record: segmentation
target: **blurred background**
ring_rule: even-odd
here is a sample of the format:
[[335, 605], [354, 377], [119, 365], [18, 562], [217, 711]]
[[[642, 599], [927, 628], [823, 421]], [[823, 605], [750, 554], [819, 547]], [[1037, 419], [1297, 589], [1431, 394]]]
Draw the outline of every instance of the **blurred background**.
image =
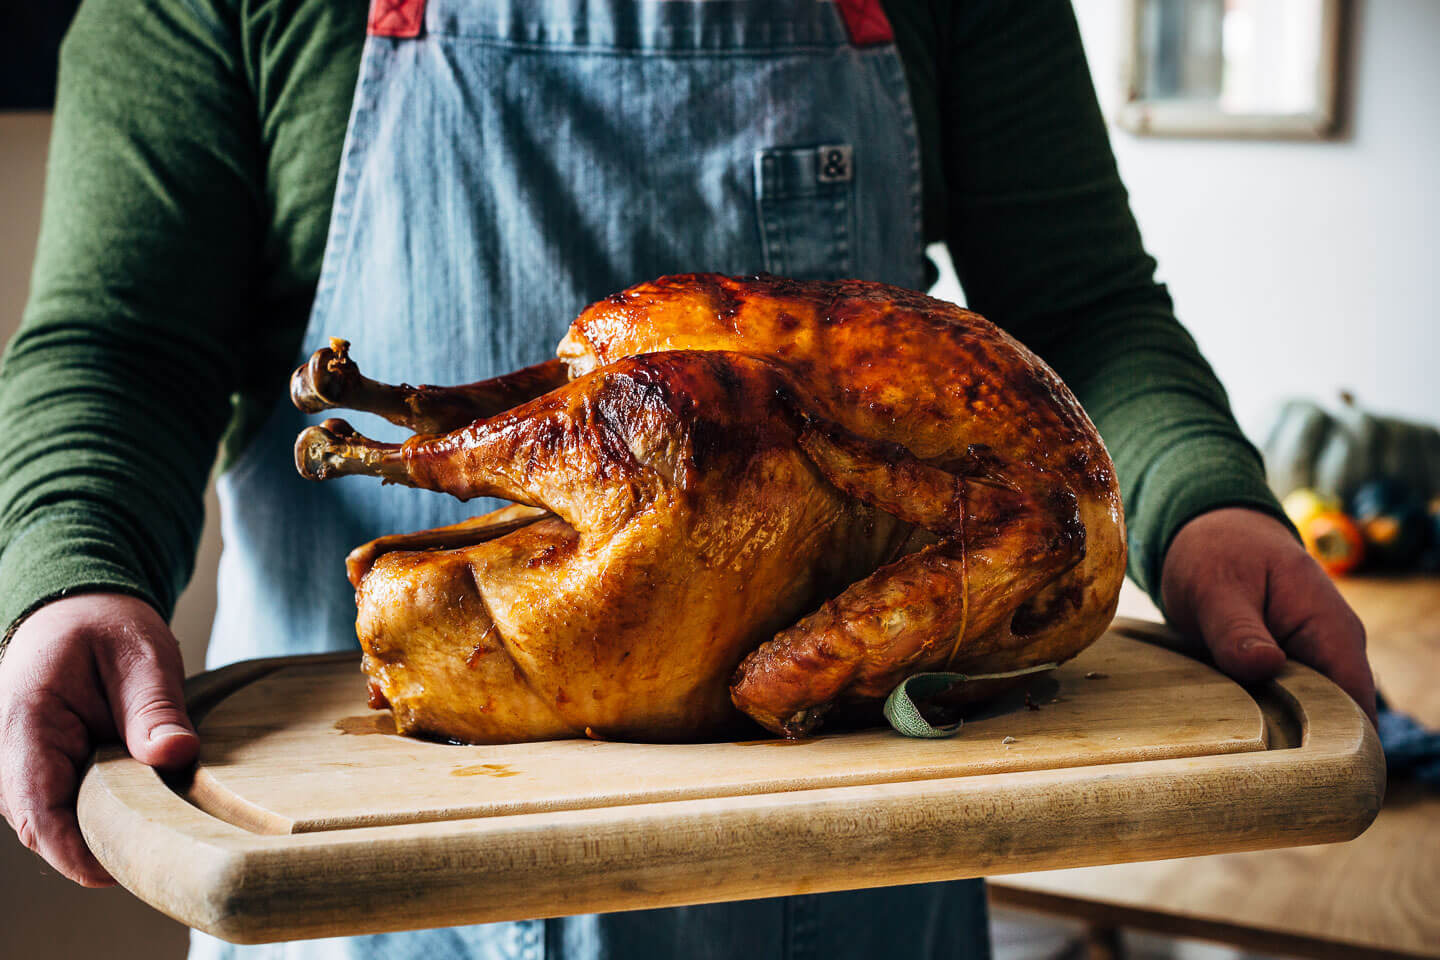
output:
[[[1440, 354], [1440, 5], [1432, 0], [1360, 0], [1344, 5], [1333, 62], [1334, 100], [1305, 73], [1327, 55], [1318, 1], [1256, 0], [1250, 20], [1224, 17], [1247, 4], [1217, 0], [1074, 0], [1094, 79], [1145, 240], [1185, 322], [1227, 386], [1240, 425], [1260, 443], [1283, 398], [1308, 397], [1330, 406], [1346, 390], [1367, 410], [1440, 424], [1440, 397], [1435, 370]], [[24, 850], [7, 829], [0, 839], [0, 956], [182, 957], [186, 931], [118, 890], [90, 892], [73, 887]], [[66, 4], [48, 13], [18, 11], [38, 21], [9, 34], [0, 74], [0, 335], [9, 340], [25, 303], [40, 214], [52, 91], [45, 74]], [[200, 668], [214, 604], [214, 571], [219, 548], [214, 500], [195, 578], [174, 619], [190, 672]], [[1000, 911], [996, 932], [1001, 957], [1054, 956], [1109, 949], [1086, 941], [1081, 927]], [[1232, 956], [1223, 948], [1129, 934], [1125, 944], [1133, 955]], [[1272, 58], [1255, 51], [1277, 9], [1295, 28], [1295, 40]], [[1299, 61], [1306, 83], [1255, 75], [1285, 57]], [[1235, 64], [1221, 64], [1206, 37], [1221, 37]], [[951, 273], [942, 278], [936, 295], [962, 300]], [[1126, 602], [1142, 612], [1146, 602], [1132, 596]], [[1273, 109], [1272, 123], [1255, 117]]]

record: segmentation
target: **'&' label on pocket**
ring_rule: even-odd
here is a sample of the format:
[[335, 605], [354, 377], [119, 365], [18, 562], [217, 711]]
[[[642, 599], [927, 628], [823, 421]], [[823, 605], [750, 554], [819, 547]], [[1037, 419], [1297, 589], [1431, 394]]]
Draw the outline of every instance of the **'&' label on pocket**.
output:
[[854, 153], [851, 144], [829, 144], [814, 146], [765, 148], [755, 152], [755, 179], [758, 217], [766, 271], [800, 279], [841, 279], [853, 273]]

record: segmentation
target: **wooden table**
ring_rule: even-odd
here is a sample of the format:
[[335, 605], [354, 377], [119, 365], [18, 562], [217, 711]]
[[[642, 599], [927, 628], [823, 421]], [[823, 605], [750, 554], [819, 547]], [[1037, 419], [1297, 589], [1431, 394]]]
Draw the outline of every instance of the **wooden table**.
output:
[[[1090, 925], [1092, 951], [1103, 955], [1117, 948], [1117, 929], [1129, 928], [1222, 942], [1246, 949], [1296, 956], [1440, 957], [1440, 793], [1393, 782], [1380, 815], [1367, 832], [1349, 843], [1014, 875], [991, 880], [991, 900], [995, 905], [1079, 918]], [[1378, 684], [1392, 704], [1432, 727], [1440, 727], [1440, 577], [1341, 580], [1340, 588], [1367, 626], [1369, 655]], [[1128, 586], [1120, 607], [1125, 616], [1156, 616], [1148, 600]]]

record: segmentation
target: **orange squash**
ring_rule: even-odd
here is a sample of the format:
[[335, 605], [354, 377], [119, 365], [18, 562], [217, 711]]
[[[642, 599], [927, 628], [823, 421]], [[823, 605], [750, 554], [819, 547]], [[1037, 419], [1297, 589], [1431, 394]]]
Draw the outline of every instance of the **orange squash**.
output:
[[1299, 530], [1306, 549], [1332, 577], [1345, 575], [1359, 566], [1364, 560], [1364, 538], [1359, 528], [1351, 518], [1342, 512], [1332, 510], [1319, 513], [1311, 517]]

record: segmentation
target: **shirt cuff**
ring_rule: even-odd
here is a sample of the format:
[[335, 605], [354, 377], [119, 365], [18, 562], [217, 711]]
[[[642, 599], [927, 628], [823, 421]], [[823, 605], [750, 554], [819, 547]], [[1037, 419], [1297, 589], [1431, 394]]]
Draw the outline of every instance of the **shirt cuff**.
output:
[[1299, 538], [1265, 479], [1262, 461], [1254, 447], [1240, 438], [1212, 436], [1187, 439], [1156, 458], [1144, 473], [1131, 504], [1127, 504], [1127, 516], [1136, 517], [1129, 530], [1130, 573], [1163, 612], [1160, 586], [1164, 559], [1173, 538], [1188, 521], [1205, 512], [1225, 507], [1245, 507], [1278, 519]]
[[46, 512], [21, 528], [0, 553], [0, 622], [5, 629], [0, 641], [0, 658], [4, 653], [14, 632], [30, 614], [52, 600], [87, 592], [117, 592], [139, 597], [168, 617], [168, 612], [138, 572], [141, 566], [132, 550], [116, 537], [114, 527], [82, 511]]

